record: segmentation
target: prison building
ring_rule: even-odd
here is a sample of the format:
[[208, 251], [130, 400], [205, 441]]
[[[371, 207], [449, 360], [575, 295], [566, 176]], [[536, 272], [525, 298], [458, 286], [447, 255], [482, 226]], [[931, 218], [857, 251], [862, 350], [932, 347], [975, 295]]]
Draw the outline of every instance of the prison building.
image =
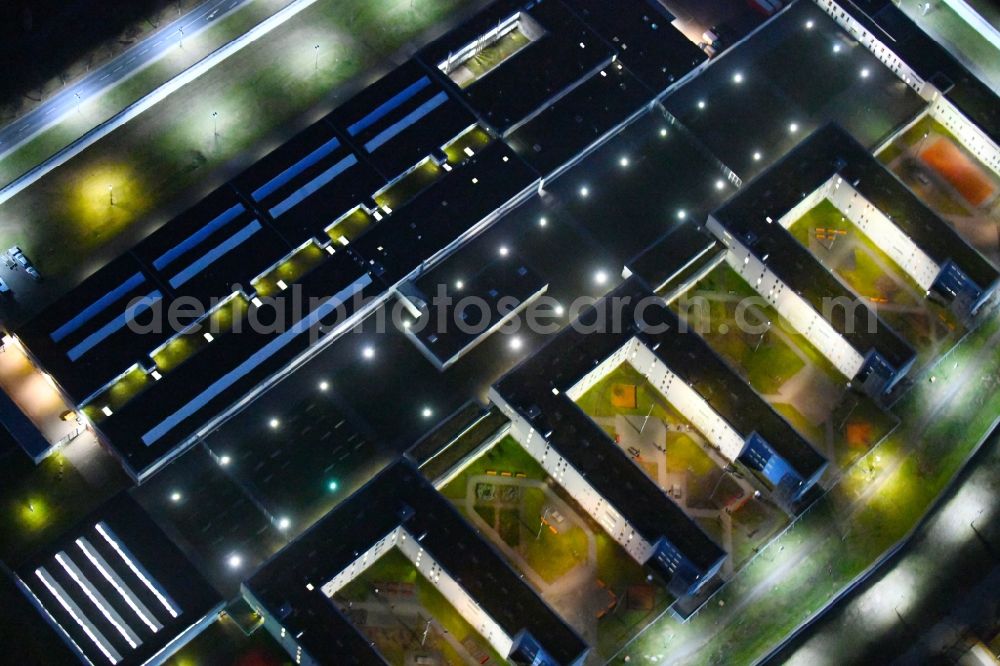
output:
[[[416, 60], [410, 60], [369, 85], [326, 117], [387, 182], [391, 183], [428, 160], [439, 166], [450, 161], [445, 148], [467, 133], [477, 128], [476, 117], [449, 93], [442, 82]], [[467, 153], [459, 148], [461, 160], [474, 153], [479, 146], [472, 144]]]
[[896, 74], [898, 78], [928, 101], [927, 114], [947, 128], [967, 150], [991, 170], [1000, 175], [1000, 104], [996, 93], [918, 26], [890, 0], [853, 0], [849, 2], [834, 0], [813, 0], [817, 5]]
[[[781, 219], [797, 219], [822, 199], [818, 188], [829, 180], [837, 166], [825, 160], [808, 162], [797, 159], [802, 153], [794, 152], [757, 177], [721, 208], [710, 214], [707, 226], [728, 249], [725, 261], [797, 330], [809, 339], [841, 373], [871, 395], [878, 396], [890, 390], [911, 368], [916, 358], [915, 351], [785, 229]], [[906, 239], [896, 226], [886, 223], [881, 230], [895, 239]], [[912, 255], [909, 262], [913, 270], [928, 270], [920, 255]], [[835, 134], [828, 128], [814, 138], [829, 140]], [[865, 217], [868, 230], [875, 228], [874, 218], [870, 214]]]
[[264, 626], [300, 664], [385, 664], [375, 645], [368, 641], [337, 606], [334, 599], [340, 590], [393, 548], [398, 549], [496, 651], [513, 664], [547, 666], [583, 664], [589, 648], [522, 579], [410, 462], [403, 458], [387, 468], [276, 555], [243, 584], [244, 598], [264, 617]]
[[918, 286], [948, 302], [960, 317], [973, 316], [997, 289], [1000, 273], [947, 223], [932, 211], [874, 157], [841, 128], [832, 124], [818, 130], [800, 144], [768, 177], [767, 183], [780, 184], [794, 178], [794, 186], [805, 194], [786, 213], [781, 210], [782, 202], [775, 200], [772, 209], [764, 212], [786, 229], [819, 203], [827, 200], [848, 220], [891, 258]]
[[503, 0], [492, 4], [420, 51], [417, 57], [429, 68], [436, 68], [441, 79], [462, 97], [485, 125], [501, 136], [507, 135], [612, 62], [615, 54], [613, 49], [559, 0]]
[[574, 387], [603, 362], [614, 364], [635, 333], [628, 309], [617, 319], [608, 311], [617, 295], [630, 295], [637, 281], [629, 281], [627, 286], [611, 293], [499, 381], [490, 390], [491, 399], [511, 421], [511, 433], [542, 466], [638, 563], [651, 565], [663, 574], [672, 592], [681, 595], [697, 592], [721, 567], [726, 554], [608, 437], [604, 430], [578, 408], [574, 401]]

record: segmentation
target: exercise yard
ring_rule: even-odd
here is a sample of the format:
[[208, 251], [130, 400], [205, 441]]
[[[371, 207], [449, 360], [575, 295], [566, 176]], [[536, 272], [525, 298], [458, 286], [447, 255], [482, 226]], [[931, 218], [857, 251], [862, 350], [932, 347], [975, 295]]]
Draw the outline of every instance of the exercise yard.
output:
[[[728, 264], [720, 264], [671, 305], [684, 319], [692, 330], [703, 336], [717, 353], [721, 356], [797, 430], [833, 463], [829, 474], [836, 474], [871, 448], [895, 427], [896, 420], [877, 406], [868, 396], [850, 391], [847, 387], [847, 378], [840, 374], [825, 356], [771, 307]], [[740, 322], [756, 325], [752, 332], [747, 332]]]
[[788, 231], [801, 243], [809, 248], [821, 263], [837, 275], [857, 295], [863, 298], [882, 320], [914, 347], [918, 354], [918, 363], [925, 364], [951, 347], [961, 336], [964, 330], [957, 319], [948, 309], [926, 297], [923, 289], [890, 257], [828, 201], [823, 201], [792, 224]]
[[604, 656], [609, 656], [625, 641], [665, 610], [672, 601], [658, 577], [635, 560], [548, 477], [544, 469], [509, 435], [490, 448], [440, 490], [493, 543], [512, 566], [523, 573], [529, 584]]
[[388, 663], [394, 666], [409, 666], [413, 664], [432, 666], [501, 665], [507, 663], [428, 580], [418, 572], [413, 563], [397, 548], [393, 548], [335, 594], [334, 601], [360, 631], [370, 639]]
[[908, 186], [925, 204], [954, 227], [968, 243], [996, 263], [1000, 261], [1000, 210], [994, 204], [1000, 191], [1000, 177], [991, 171], [961, 145], [953, 134], [927, 114], [877, 154], [877, 158]]
[[603, 427], [645, 473], [732, 555], [723, 572], [730, 573], [788, 522], [787, 514], [755, 492], [765, 488], [754, 483], [751, 472], [729, 462], [713, 448], [682, 414], [676, 410], [656, 388], [630, 364], [622, 363], [576, 401], [582, 410]]

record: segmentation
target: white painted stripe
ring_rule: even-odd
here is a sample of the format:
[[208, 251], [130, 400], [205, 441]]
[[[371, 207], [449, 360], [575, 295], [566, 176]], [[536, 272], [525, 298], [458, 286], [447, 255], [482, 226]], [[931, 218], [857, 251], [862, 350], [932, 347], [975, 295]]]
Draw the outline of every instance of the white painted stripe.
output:
[[178, 617], [178, 612], [173, 606], [124, 551], [116, 539], [112, 536], [113, 532], [103, 523], [98, 523], [95, 528], [121, 558], [129, 568], [144, 584], [174, 618]]
[[77, 623], [85, 633], [108, 659], [112, 664], [116, 664], [121, 660], [121, 656], [94, 625], [87, 620], [76, 604], [72, 601], [61, 587], [44, 568], [40, 568], [35, 571], [36, 575], [63, 608]]
[[139, 638], [104, 597], [90, 582], [83, 574], [72, 560], [62, 551], [56, 554], [55, 559], [101, 613], [116, 629], [134, 650], [142, 642]]
[[100, 553], [96, 551], [86, 538], [81, 537], [75, 541], [91, 563], [114, 588], [141, 620], [150, 628], [153, 633], [157, 633], [163, 626], [156, 618], [154, 614], [135, 595], [125, 582], [114, 571]]

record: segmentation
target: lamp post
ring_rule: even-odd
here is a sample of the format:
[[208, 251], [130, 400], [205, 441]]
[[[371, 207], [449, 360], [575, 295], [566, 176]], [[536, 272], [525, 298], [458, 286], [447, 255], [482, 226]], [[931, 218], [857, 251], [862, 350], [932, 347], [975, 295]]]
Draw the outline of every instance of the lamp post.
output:
[[113, 185], [109, 184], [108, 186], [109, 198], [109, 205], [113, 207], [115, 204], [114, 200]]
[[770, 329], [772, 322], [768, 320], [765, 330], [761, 334], [754, 348], [754, 352], [756, 352], [761, 344], [764, 337]]
[[314, 67], [314, 71], [318, 71], [318, 64], [319, 50], [320, 46], [318, 43], [314, 45], [315, 61]]
[[213, 128], [214, 136], [218, 137], [218, 119], [219, 114], [217, 110], [212, 112], [213, 124]]

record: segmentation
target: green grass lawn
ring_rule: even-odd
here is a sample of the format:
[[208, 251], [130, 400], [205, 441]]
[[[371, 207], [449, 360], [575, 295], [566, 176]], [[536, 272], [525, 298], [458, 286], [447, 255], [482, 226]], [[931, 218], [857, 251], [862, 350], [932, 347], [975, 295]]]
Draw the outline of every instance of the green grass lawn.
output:
[[55, 453], [36, 466], [19, 451], [13, 451], [0, 461], [0, 528], [0, 559], [13, 567], [30, 550], [40, 547], [61, 534], [101, 503], [128, 486], [127, 478], [112, 458], [102, 451], [95, 451], [93, 465], [105, 468], [108, 482], [98, 488], [91, 486], [61, 454]]
[[[0, 244], [20, 244], [55, 288], [72, 285], [86, 272], [131, 245], [165, 220], [164, 207], [176, 209], [195, 200], [219, 180], [218, 169], [268, 141], [276, 143], [275, 133], [287, 133], [303, 113], [321, 103], [330, 106], [347, 98], [362, 75], [385, 63], [387, 58], [465, 5], [464, 0], [320, 0], [268, 34], [223, 62], [0, 206]], [[320, 67], [315, 67], [313, 44], [321, 44]], [[218, 136], [214, 135], [212, 113], [219, 112]], [[109, 203], [108, 186], [114, 186], [115, 206]]]
[[518, 27], [508, 33], [465, 62], [464, 65], [475, 77], [471, 79], [465, 84], [468, 85], [480, 78], [496, 67], [505, 60], [523, 48], [530, 44], [530, 41]]
[[283, 4], [273, 1], [267, 2], [255, 2], [246, 4], [218, 19], [200, 33], [185, 40], [183, 48], [177, 46], [164, 56], [82, 104], [76, 110], [23, 144], [0, 160], [0, 186], [7, 183], [66, 146], [96, 125], [107, 120], [131, 104], [162, 85], [224, 44], [245, 33], [270, 15]]
[[533, 488], [525, 490], [520, 511], [521, 541], [517, 549], [536, 573], [549, 583], [557, 581], [574, 568], [587, 560], [587, 537], [583, 529], [567, 522], [559, 524], [552, 518], [547, 519], [559, 533], [554, 533], [545, 525], [539, 525], [546, 498], [542, 490]]
[[489, 145], [493, 139], [487, 131], [480, 126], [476, 125], [465, 132], [450, 143], [444, 146], [443, 150], [450, 164], [458, 164], [464, 161], [469, 157], [465, 150], [467, 147], [475, 153], [480, 151]]
[[[769, 544], [765, 552], [740, 571], [715, 598], [725, 604], [709, 604], [684, 625], [666, 616], [619, 655], [614, 663], [622, 663], [624, 654], [629, 654], [633, 662], [645, 655], [667, 653], [674, 647], [692, 640], [697, 647], [687, 664], [752, 663], [821, 607], [910, 530], [952, 478], [1000, 411], [1000, 355], [979, 353], [973, 360], [970, 356], [1000, 331], [1000, 318], [995, 316], [966, 338], [936, 369], [944, 382], [955, 360], [968, 364], [974, 378], [952, 386], [958, 390], [952, 404], [934, 419], [927, 420], [928, 399], [934, 390], [947, 390], [947, 383], [917, 385], [895, 408], [904, 424], [850, 470], [843, 480], [807, 510], [796, 525]], [[753, 594], [753, 622], [740, 621], [726, 610]], [[892, 471], [868, 501], [861, 496], [871, 484], [870, 468]], [[776, 583], [761, 585], [774, 571], [784, 571]]]
[[715, 462], [707, 455], [700, 445], [687, 434], [670, 431], [667, 435], [666, 448], [666, 464], [668, 473], [683, 471], [688, 471], [695, 476], [701, 476], [706, 475], [717, 469]]
[[[924, 291], [901, 267], [828, 201], [824, 200], [791, 225], [789, 231], [800, 243], [818, 253], [821, 261], [830, 268], [858, 295], [867, 299], [878, 299], [872, 305], [883, 320], [927, 358], [936, 348], [937, 336], [956, 339], [962, 332], [958, 321], [950, 311], [934, 302], [921, 297]], [[824, 258], [825, 248], [836, 247], [828, 241], [819, 241], [814, 238], [814, 229], [842, 229], [847, 235], [837, 237], [836, 243], [843, 243], [850, 239], [858, 245], [846, 260], [832, 260]], [[882, 299], [889, 305], [910, 308], [918, 308], [923, 312], [899, 311], [882, 308]]]
[[[670, 304], [688, 323], [692, 329], [702, 335], [715, 351], [741, 373], [755, 390], [764, 395], [777, 393], [781, 385], [804, 366], [803, 356], [836, 383], [847, 381], [824, 355], [759, 296], [731, 267], [723, 262], [692, 287], [684, 297]], [[769, 321], [773, 324], [763, 333], [742, 332], [737, 324], [736, 308], [744, 298], [753, 305], [744, 315], [747, 319], [759, 324]]]
[[327, 229], [327, 233], [334, 242], [340, 242], [340, 238], [345, 238], [349, 241], [352, 241], [359, 237], [364, 231], [375, 223], [374, 218], [368, 215], [366, 211], [358, 207], [335, 222], [332, 226]]
[[416, 168], [384, 190], [373, 197], [378, 206], [394, 209], [402, 206], [432, 184], [444, 174], [444, 170], [431, 160], [427, 159]]
[[[667, 592], [663, 581], [648, 569], [638, 564], [612, 538], [602, 531], [595, 532], [597, 554], [597, 576], [600, 582], [620, 600], [614, 611], [598, 621], [598, 641], [597, 650], [600, 655], [607, 657], [613, 654], [622, 645], [666, 609], [673, 600]], [[640, 586], [651, 585], [655, 594], [654, 608], [649, 611], [630, 611], [624, 602], [629, 586]]]
[[[672, 424], [690, 424], [687, 420], [653, 387], [643, 375], [630, 364], [626, 362], [611, 371], [577, 400], [577, 405], [592, 418], [609, 417], [618, 415], [643, 416], [649, 415]], [[631, 385], [636, 387], [636, 406], [632, 408], [615, 406], [612, 402], [612, 395], [617, 385]]]
[[[415, 586], [417, 599], [427, 614], [460, 643], [471, 637], [499, 665], [507, 662], [491, 648], [483, 637], [465, 620], [457, 609], [420, 573], [409, 559], [398, 548], [394, 548], [377, 560], [360, 575], [337, 592], [334, 598], [344, 601], [366, 601], [374, 598], [374, 590], [379, 584], [394, 583], [409, 583]], [[406, 651], [397, 642], [376, 641], [377, 647], [385, 658], [395, 666], [403, 666]], [[445, 640], [435, 641], [435, 648], [441, 650], [450, 663], [461, 664], [465, 662]], [[420, 646], [419, 635], [423, 628], [423, 623], [418, 627], [410, 627], [415, 631], [412, 649]]]
[[543, 480], [548, 476], [544, 470], [518, 442], [511, 436], [506, 436], [472, 462], [464, 470], [441, 489], [442, 494], [452, 499], [460, 499], [466, 497], [468, 478], [485, 474], [489, 471], [496, 472], [508, 472], [512, 474], [523, 473], [528, 479]]

